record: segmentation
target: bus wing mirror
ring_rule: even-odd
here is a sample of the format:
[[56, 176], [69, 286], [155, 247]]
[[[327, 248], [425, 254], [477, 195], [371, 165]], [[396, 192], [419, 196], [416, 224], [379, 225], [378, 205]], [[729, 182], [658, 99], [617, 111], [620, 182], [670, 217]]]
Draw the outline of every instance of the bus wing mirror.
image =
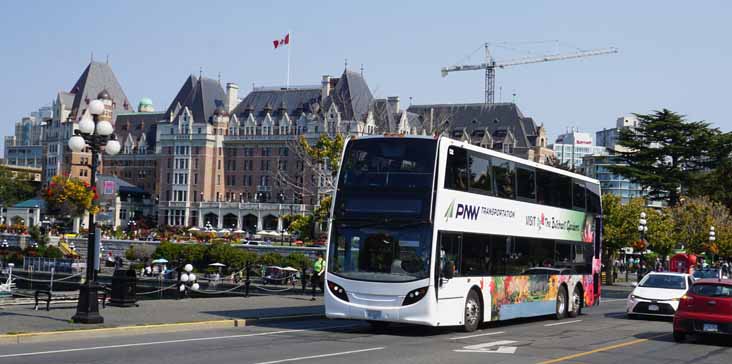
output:
[[453, 277], [453, 273], [449, 266], [446, 266], [442, 273], [442, 278], [448, 279], [452, 279]]

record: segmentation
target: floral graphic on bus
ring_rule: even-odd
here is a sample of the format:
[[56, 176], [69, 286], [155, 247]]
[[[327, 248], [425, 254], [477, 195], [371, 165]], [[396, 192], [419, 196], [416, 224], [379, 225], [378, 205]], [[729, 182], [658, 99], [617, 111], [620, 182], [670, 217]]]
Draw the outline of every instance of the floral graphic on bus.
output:
[[521, 275], [519, 276], [493, 276], [489, 284], [491, 303], [491, 321], [526, 316], [526, 312], [532, 312], [537, 315], [549, 314], [553, 313], [560, 286], [564, 284], [568, 287], [575, 287], [580, 283], [584, 293], [585, 306], [592, 305], [594, 300], [592, 275]]

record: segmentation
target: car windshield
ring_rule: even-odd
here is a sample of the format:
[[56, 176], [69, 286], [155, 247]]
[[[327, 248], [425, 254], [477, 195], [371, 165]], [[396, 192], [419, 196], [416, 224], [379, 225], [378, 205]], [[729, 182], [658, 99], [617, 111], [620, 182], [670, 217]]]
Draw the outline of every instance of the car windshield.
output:
[[640, 282], [639, 287], [649, 288], [653, 288], [672, 289], [681, 290], [686, 289], [686, 281], [683, 276], [672, 275], [658, 274], [652, 274], [647, 276]]
[[732, 297], [732, 286], [728, 285], [720, 284], [694, 284], [691, 290], [694, 294], [702, 296], [715, 297]]
[[698, 279], [707, 278], [718, 278], [719, 276], [719, 271], [714, 269], [706, 269], [702, 270], [698, 270], [693, 273], [693, 276]]
[[394, 282], [402, 282], [425, 278], [429, 276], [429, 272], [431, 248], [431, 226], [427, 224], [406, 225], [390, 227], [372, 225], [374, 226], [335, 224], [328, 260], [329, 272], [347, 278], [371, 281]]

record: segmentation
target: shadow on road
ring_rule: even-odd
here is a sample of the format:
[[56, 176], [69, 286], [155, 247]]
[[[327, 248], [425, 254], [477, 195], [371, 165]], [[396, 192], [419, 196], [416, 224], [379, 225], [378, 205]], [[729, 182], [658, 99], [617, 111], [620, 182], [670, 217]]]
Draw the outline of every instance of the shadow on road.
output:
[[603, 317], [608, 318], [615, 319], [619, 319], [626, 320], [631, 322], [634, 321], [645, 321], [660, 322], [664, 322], [673, 323], [673, 317], [653, 316], [628, 316], [628, 314], [624, 312], [611, 312], [603, 314]]
[[[687, 335], [685, 341], [678, 344], [692, 344], [724, 347], [719, 350], [725, 351], [732, 347], [732, 342], [728, 336], [720, 335], [694, 334], [696, 335]], [[633, 335], [637, 338], [642, 339], [648, 339], [651, 341], [674, 343], [672, 332], [669, 329], [669, 332], [652, 332]], [[703, 362], [703, 357], [695, 359], [695, 362]], [[717, 354], [719, 352], [709, 352], [706, 356]]]

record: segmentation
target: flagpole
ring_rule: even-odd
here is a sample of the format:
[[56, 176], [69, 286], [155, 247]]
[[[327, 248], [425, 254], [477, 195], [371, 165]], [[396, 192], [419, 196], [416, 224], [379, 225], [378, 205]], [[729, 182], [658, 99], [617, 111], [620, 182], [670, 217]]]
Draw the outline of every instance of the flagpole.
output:
[[[287, 77], [286, 88], [289, 89], [290, 77], [290, 53], [291, 45], [287, 43], [287, 54], [288, 52], [287, 59]], [[288, 34], [290, 38], [292, 38], [292, 34], [288, 29]], [[288, 39], [291, 41], [288, 43], [291, 43], [292, 39]]]

